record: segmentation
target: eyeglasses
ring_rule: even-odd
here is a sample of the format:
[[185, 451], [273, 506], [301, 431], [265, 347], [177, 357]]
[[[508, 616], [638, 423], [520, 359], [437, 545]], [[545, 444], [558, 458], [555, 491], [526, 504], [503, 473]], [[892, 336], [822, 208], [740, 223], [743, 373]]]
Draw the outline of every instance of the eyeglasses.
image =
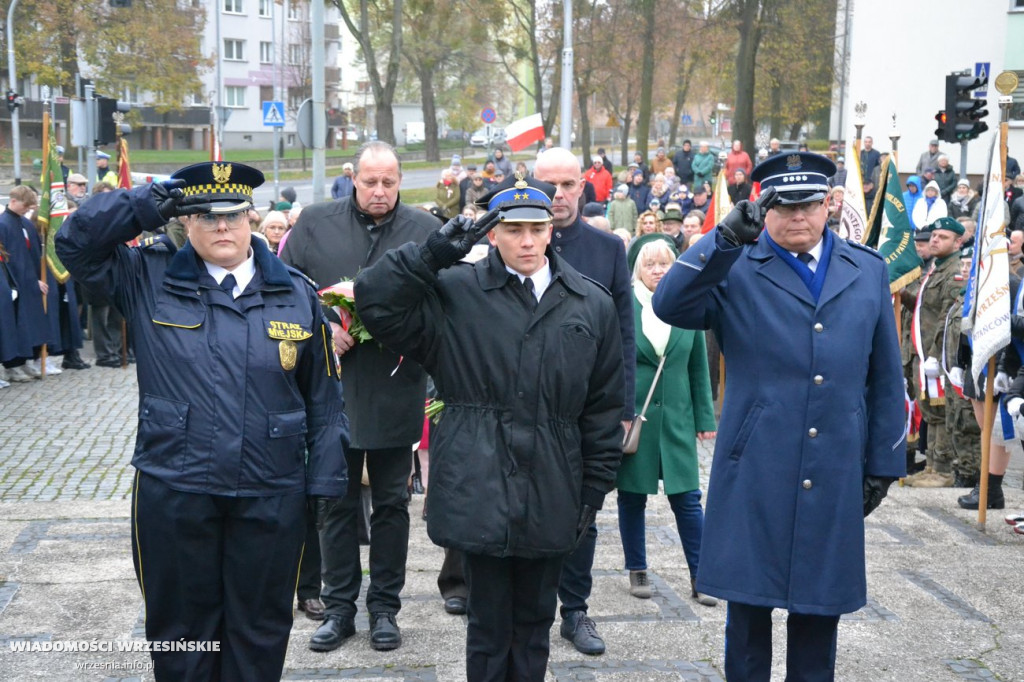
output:
[[243, 225], [247, 224], [247, 211], [239, 211], [239, 212], [220, 214], [208, 213], [196, 215], [197, 222], [204, 231], [214, 231], [218, 229], [221, 221], [223, 220], [229, 230], [237, 229]]
[[798, 212], [808, 215], [812, 213], [823, 205], [823, 201], [814, 201], [795, 204], [777, 204], [772, 208], [778, 212], [781, 217], [792, 217]]

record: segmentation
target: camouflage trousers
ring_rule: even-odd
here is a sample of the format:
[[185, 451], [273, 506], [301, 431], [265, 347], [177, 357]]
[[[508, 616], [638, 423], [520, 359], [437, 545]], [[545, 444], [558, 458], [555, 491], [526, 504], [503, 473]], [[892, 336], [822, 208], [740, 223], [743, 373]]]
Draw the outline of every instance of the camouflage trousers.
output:
[[946, 428], [949, 434], [953, 453], [952, 468], [953, 473], [963, 479], [977, 479], [981, 463], [981, 432], [970, 400], [961, 397], [949, 386], [950, 391], [946, 395]]
[[928, 423], [927, 436], [927, 448], [926, 455], [929, 463], [938, 473], [950, 473], [952, 469], [952, 462], [954, 458], [952, 442], [946, 424], [946, 405], [931, 405], [927, 399], [918, 399], [918, 403], [924, 421]]

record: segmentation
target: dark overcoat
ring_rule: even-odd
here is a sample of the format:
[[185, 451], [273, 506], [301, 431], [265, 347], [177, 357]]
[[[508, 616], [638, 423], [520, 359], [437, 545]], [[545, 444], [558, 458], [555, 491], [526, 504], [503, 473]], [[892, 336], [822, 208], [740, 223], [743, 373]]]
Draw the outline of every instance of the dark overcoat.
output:
[[0, 240], [4, 245], [10, 256], [8, 264], [10, 272], [18, 286], [17, 319], [18, 334], [22, 336], [21, 344], [32, 348], [46, 343], [49, 330], [46, 315], [43, 311], [42, 293], [39, 287], [41, 258], [41, 245], [38, 232], [31, 222], [7, 208], [0, 215]]
[[477, 554], [531, 558], [564, 555], [573, 547], [581, 503], [600, 509], [605, 494], [612, 488], [621, 454], [623, 395], [623, 372], [617, 316], [609, 292], [579, 274], [548, 249], [553, 278], [534, 311], [518, 278], [507, 271], [496, 249], [473, 265], [459, 264], [439, 272], [417, 244], [405, 244], [359, 275], [355, 288], [357, 308], [368, 329], [386, 345], [422, 364], [433, 378], [446, 407], [431, 437], [428, 533], [436, 544]]
[[818, 615], [835, 615], [855, 611], [866, 603], [863, 508], [863, 476], [896, 477], [905, 476], [903, 379], [886, 267], [881, 257], [868, 248], [835, 238], [818, 302], [794, 270], [763, 240], [741, 248], [724, 248], [716, 229], [685, 252], [661, 281], [652, 301], [657, 315], [671, 324], [693, 329], [713, 328], [721, 345], [727, 370], [723, 410], [710, 479], [697, 590], [732, 601]]

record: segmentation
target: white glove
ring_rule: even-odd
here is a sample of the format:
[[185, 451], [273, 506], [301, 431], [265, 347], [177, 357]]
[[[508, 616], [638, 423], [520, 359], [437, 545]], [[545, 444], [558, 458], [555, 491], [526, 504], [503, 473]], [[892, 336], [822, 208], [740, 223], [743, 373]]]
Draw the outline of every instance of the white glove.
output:
[[1024, 399], [1017, 397], [1007, 399], [1006, 406], [1007, 412], [1011, 417], [1015, 418], [1020, 414], [1022, 405], [1024, 407]]
[[928, 357], [923, 364], [924, 375], [929, 378], [935, 378], [940, 376], [941, 372], [941, 368], [938, 361], [935, 357]]
[[949, 371], [948, 376], [951, 383], [956, 387], [962, 389], [964, 384], [964, 378], [965, 374], [962, 368], [954, 366]]
[[998, 372], [995, 377], [993, 387], [994, 385], [994, 392], [997, 394], [1007, 393], [1010, 389], [1011, 385], [1010, 377], [1004, 372]]
[[1017, 438], [1024, 441], [1024, 415], [1019, 414], [1013, 418], [1014, 429]]

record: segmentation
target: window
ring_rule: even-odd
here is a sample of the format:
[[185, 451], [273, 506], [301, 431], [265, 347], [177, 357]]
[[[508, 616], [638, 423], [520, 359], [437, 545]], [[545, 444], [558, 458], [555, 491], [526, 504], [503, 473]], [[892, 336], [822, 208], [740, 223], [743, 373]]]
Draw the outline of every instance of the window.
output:
[[242, 9], [242, 0], [223, 0], [223, 4], [224, 12], [229, 13], [234, 13], [241, 14], [243, 10]]
[[261, 17], [268, 18], [273, 16], [273, 0], [259, 0], [259, 4], [258, 15]]
[[288, 44], [288, 63], [291, 65], [301, 65], [305, 63], [305, 46], [300, 44]]
[[264, 41], [261, 41], [259, 46], [260, 52], [260, 63], [265, 64], [270, 64], [274, 62], [273, 47], [273, 43]]
[[225, 106], [232, 107], [245, 107], [245, 92], [246, 88], [241, 86], [227, 86], [225, 89]]
[[232, 39], [224, 39], [224, 60], [234, 60], [239, 61], [244, 60], [244, 41]]
[[291, 1], [288, 6], [288, 20], [300, 20], [302, 17], [302, 9], [299, 5], [301, 4], [295, 0]]
[[202, 92], [196, 92], [191, 95], [187, 100], [187, 104], [193, 106], [204, 106], [208, 104], [207, 100]]

